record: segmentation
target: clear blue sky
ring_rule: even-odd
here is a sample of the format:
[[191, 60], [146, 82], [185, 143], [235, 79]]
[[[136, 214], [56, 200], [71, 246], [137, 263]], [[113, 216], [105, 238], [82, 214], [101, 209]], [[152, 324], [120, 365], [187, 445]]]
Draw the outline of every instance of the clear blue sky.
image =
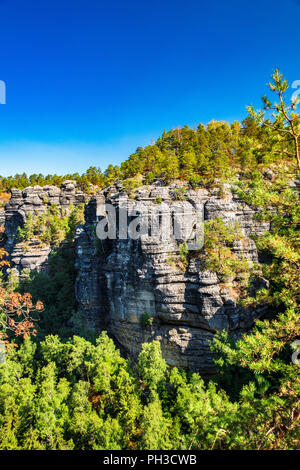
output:
[[186, 124], [206, 123], [212, 119], [233, 121], [245, 117], [247, 104], [260, 105], [259, 97], [266, 92], [265, 85], [274, 67], [278, 66], [291, 82], [300, 78], [300, 0], [255, 0], [244, 2], [237, 0], [224, 1], [172, 0], [107, 1], [101, 0], [0, 0], [0, 79], [7, 84], [7, 104], [0, 106], [0, 174], [5, 175], [21, 172], [61, 173], [83, 171], [90, 165], [100, 166], [103, 170], [110, 162], [118, 164], [139, 146], [151, 143], [163, 130]]

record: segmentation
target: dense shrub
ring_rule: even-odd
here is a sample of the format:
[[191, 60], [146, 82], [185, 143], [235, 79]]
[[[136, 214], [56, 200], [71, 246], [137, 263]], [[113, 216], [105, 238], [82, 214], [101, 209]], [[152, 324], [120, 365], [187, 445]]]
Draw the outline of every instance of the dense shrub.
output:
[[50, 244], [54, 247], [59, 245], [64, 240], [73, 239], [74, 237], [76, 226], [84, 222], [84, 206], [80, 205], [75, 208], [71, 206], [67, 214], [62, 214], [58, 207], [52, 204], [45, 213], [39, 216], [29, 213], [23, 228], [18, 227], [18, 241], [28, 242], [35, 238], [46, 244]]

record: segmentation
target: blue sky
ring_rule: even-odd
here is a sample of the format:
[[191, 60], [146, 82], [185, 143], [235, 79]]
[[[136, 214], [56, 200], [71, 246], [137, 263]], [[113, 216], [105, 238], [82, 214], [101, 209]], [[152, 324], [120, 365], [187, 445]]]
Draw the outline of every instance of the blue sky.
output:
[[139, 146], [151, 143], [163, 130], [186, 124], [207, 123], [212, 119], [232, 121], [246, 116], [246, 104], [260, 105], [259, 97], [267, 91], [265, 85], [273, 69], [278, 66], [291, 82], [300, 79], [299, 53], [300, 49], [300, 0], [255, 0], [244, 2], [233, 0], [228, 1], [170, 0], [115, 1], [91, 0], [0, 0], [0, 59], [0, 80], [5, 81], [7, 88], [7, 103], [0, 106], [0, 174], [5, 175], [23, 172], [61, 173], [83, 171], [92, 164], [105, 169], [109, 163], [119, 164]]

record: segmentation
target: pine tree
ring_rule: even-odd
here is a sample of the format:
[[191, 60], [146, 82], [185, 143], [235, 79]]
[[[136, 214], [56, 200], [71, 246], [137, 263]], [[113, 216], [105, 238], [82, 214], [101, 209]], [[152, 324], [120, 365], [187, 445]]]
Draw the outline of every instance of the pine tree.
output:
[[[279, 71], [276, 68], [272, 75], [273, 82], [269, 82], [268, 86], [277, 96], [280, 102], [272, 104], [267, 96], [263, 96], [262, 98], [264, 105], [263, 109], [256, 112], [253, 106], [248, 106], [248, 112], [258, 123], [275, 131], [286, 139], [288, 144], [292, 141], [294, 149], [293, 153], [285, 149], [286, 154], [295, 158], [297, 162], [298, 170], [300, 170], [300, 151], [299, 147], [300, 131], [300, 117], [296, 110], [297, 105], [299, 102], [299, 97], [292, 98], [290, 104], [287, 103], [285, 99], [285, 94], [288, 89], [288, 82]], [[266, 112], [272, 112], [271, 116], [266, 116]]]

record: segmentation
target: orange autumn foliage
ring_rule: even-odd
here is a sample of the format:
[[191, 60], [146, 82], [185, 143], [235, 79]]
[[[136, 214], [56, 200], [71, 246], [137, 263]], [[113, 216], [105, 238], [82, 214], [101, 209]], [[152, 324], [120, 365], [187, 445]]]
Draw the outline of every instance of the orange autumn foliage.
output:
[[[0, 339], [6, 343], [8, 343], [8, 331], [12, 332], [15, 336], [20, 336], [27, 337], [31, 335], [35, 335], [36, 331], [34, 325], [34, 320], [31, 315], [35, 312], [44, 309], [43, 302], [39, 301], [33, 305], [31, 294], [27, 293], [23, 294], [8, 290], [5, 285], [0, 287]], [[0, 248], [0, 269], [10, 265], [8, 261], [4, 259], [9, 254], [2, 248]], [[0, 225], [0, 234], [4, 232], [4, 227]]]

